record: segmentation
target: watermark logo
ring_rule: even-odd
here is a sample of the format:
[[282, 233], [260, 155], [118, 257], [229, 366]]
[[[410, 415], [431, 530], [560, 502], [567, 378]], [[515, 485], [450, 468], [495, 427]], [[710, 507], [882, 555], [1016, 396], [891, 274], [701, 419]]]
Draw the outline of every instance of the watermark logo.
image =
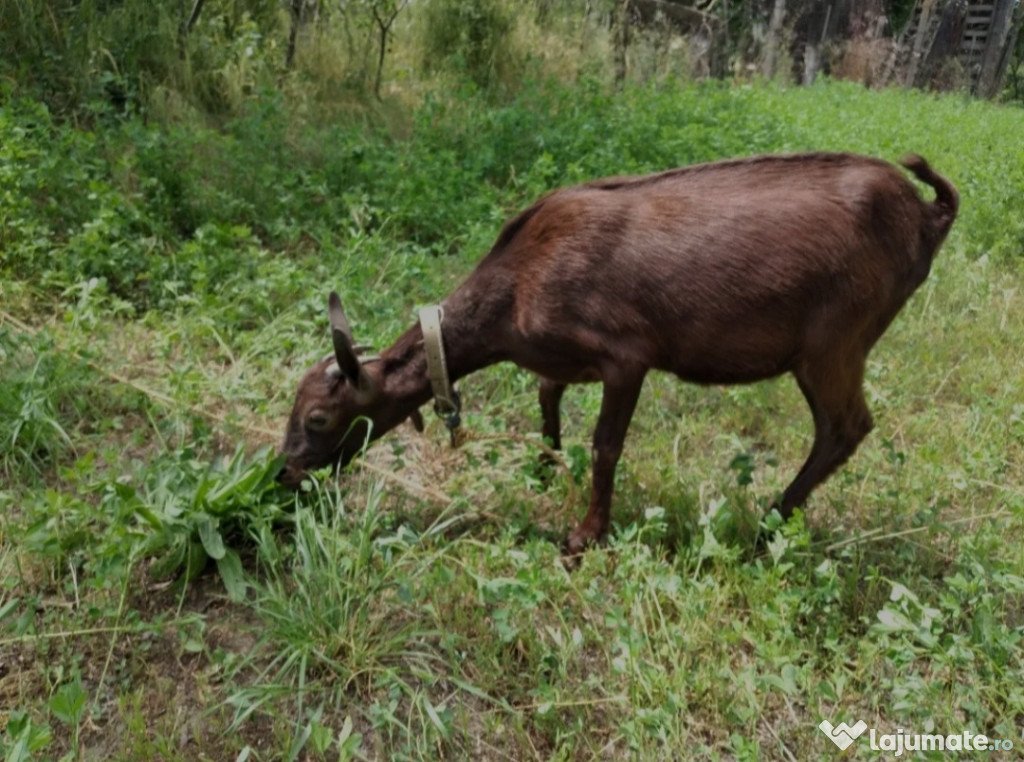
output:
[[847, 749], [868, 727], [864, 721], [859, 721], [851, 727], [845, 723], [841, 723], [837, 726], [833, 726], [829, 721], [823, 720], [818, 726], [836, 745], [841, 750]]
[[[901, 757], [905, 752], [924, 751], [953, 751], [957, 752], [986, 751], [1006, 751], [1014, 749], [1014, 741], [1008, 738], [1000, 739], [992, 739], [984, 735], [965, 730], [959, 733], [946, 735], [938, 734], [920, 734], [908, 732], [899, 727], [895, 733], [879, 734], [875, 728], [871, 728], [867, 739], [872, 751], [888, 751], [895, 757]], [[818, 727], [843, 752], [869, 729], [865, 721], [858, 721], [852, 726], [842, 722], [835, 726], [827, 720], [823, 720]]]

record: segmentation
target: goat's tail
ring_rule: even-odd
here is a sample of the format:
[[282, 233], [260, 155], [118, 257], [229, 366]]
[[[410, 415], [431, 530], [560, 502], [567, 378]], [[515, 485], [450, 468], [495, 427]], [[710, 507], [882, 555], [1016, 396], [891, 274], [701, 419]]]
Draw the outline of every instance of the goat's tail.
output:
[[901, 164], [916, 176], [918, 180], [929, 185], [935, 190], [936, 198], [932, 205], [934, 212], [935, 232], [939, 241], [945, 237], [953, 223], [957, 215], [959, 204], [959, 196], [958, 192], [951, 182], [933, 170], [924, 158], [915, 154], [909, 154], [901, 160]]

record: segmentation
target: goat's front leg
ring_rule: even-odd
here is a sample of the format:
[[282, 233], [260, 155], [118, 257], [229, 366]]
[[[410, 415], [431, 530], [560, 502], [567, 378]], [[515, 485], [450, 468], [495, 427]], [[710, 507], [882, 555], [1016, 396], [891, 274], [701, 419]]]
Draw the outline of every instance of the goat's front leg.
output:
[[593, 437], [592, 466], [592, 490], [588, 512], [581, 523], [569, 534], [565, 544], [565, 555], [572, 556], [581, 553], [586, 547], [603, 539], [607, 533], [610, 522], [610, 511], [616, 465], [621, 454], [626, 433], [633, 414], [646, 371], [642, 369], [616, 368], [604, 376], [603, 395], [601, 409]]
[[[539, 391], [539, 401], [543, 420], [542, 427], [542, 437], [552, 450], [561, 450], [561, 435], [560, 402], [567, 385], [541, 376]], [[544, 489], [548, 487], [558, 460], [548, 449], [541, 451], [538, 459], [540, 480]]]

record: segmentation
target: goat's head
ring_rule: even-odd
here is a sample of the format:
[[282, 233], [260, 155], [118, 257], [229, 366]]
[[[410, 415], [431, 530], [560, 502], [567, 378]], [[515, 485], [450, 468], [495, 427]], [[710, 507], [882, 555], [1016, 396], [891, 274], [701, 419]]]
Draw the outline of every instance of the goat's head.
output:
[[[382, 391], [379, 372], [373, 367], [377, 358], [361, 356], [361, 348], [355, 345], [338, 295], [332, 291], [329, 297], [329, 316], [334, 351], [309, 369], [301, 380], [287, 426], [281, 451], [287, 458], [277, 478], [286, 486], [297, 487], [309, 471], [330, 465], [345, 466], [367, 442], [378, 437], [396, 423], [389, 420], [389, 407]], [[411, 419], [421, 429], [423, 420], [415, 412]]]

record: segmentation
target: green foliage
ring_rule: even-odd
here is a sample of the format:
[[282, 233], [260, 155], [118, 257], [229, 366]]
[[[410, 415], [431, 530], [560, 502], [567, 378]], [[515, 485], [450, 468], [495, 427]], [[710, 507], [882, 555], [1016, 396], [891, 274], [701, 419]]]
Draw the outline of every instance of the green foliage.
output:
[[212, 3], [190, 36], [182, 31], [192, 4], [126, 0], [114, 3], [104, 0], [13, 0], [0, 6], [0, 77], [16, 83], [21, 94], [39, 98], [60, 116], [104, 117], [146, 109], [156, 94], [170, 90], [180, 92], [211, 113], [222, 112], [238, 104], [238, 88], [253, 87], [256, 81], [274, 72], [262, 48], [279, 23], [275, 0]]
[[61, 475], [76, 495], [49, 490], [21, 502], [21, 519], [24, 523], [24, 546], [52, 568], [78, 567], [102, 589], [117, 589], [138, 562], [145, 562], [153, 579], [178, 579], [185, 582], [195, 579], [213, 560], [229, 597], [242, 601], [247, 588], [238, 551], [285, 519], [285, 509], [291, 498], [278, 494], [274, 479], [282, 461], [266, 451], [247, 458], [240, 449], [232, 458], [217, 458], [212, 464], [201, 460], [189, 449], [162, 455], [149, 464], [136, 464], [134, 476], [111, 477], [90, 458], [82, 459]]
[[[667, 84], [610, 94], [601, 84], [525, 81], [502, 103], [472, 88], [427, 96], [400, 118], [375, 114], [330, 122], [294, 112], [280, 92], [251, 93], [215, 126], [102, 117], [82, 131], [26, 96], [6, 99], [0, 109], [0, 646], [20, 668], [3, 679], [6, 715], [0, 745], [4, 759], [75, 758], [93, 743], [113, 760], [187, 759], [200, 747], [211, 758], [397, 759], [675, 757], [682, 748], [691, 759], [817, 759], [836, 752], [814, 726], [822, 719], [868, 718], [879, 730], [972, 727], [1014, 739], [1022, 712], [1021, 543], [1024, 447], [1020, 292], [1024, 182], [1017, 168], [1021, 111], [962, 100], [825, 83], [806, 89]], [[499, 366], [462, 380], [467, 427], [490, 437], [451, 452], [436, 421], [423, 439], [400, 428], [368, 454], [372, 469], [319, 480], [301, 497], [279, 493], [272, 480], [280, 461], [255, 444], [278, 433], [299, 376], [329, 348], [323, 296], [338, 287], [359, 340], [383, 346], [411, 323], [414, 305], [436, 301], [469, 272], [511, 214], [557, 185], [737, 155], [805, 149], [855, 150], [894, 159], [916, 150], [961, 188], [962, 212], [929, 277], [870, 357], [866, 388], [877, 431], [789, 523], [759, 517], [805, 458], [811, 423], [799, 390], [790, 381], [725, 389], [692, 387], [653, 373], [645, 384], [617, 479], [613, 537], [569, 575], [558, 559], [558, 542], [586, 504], [590, 433], [601, 390], [574, 387], [563, 401], [566, 472], [541, 473], [521, 435], [537, 427], [535, 381]], [[451, 499], [443, 508], [420, 499], [419, 485]], [[760, 552], [753, 546], [760, 529], [772, 531]], [[376, 476], [393, 468], [403, 483]]]
[[[924, 112], [950, 126], [932, 151], [919, 144], [919, 123], [881, 135], [850, 127], [845, 114], [858, 90], [841, 83], [787, 93], [774, 88], [730, 89], [714, 84], [632, 90], [612, 99], [595, 83], [585, 83], [570, 95], [562, 85], [533, 83], [504, 105], [488, 106], [485, 98], [466, 91], [456, 98], [430, 98], [413, 114], [410, 135], [396, 139], [380, 127], [294, 125], [280, 98], [267, 93], [219, 132], [187, 125], [157, 129], [130, 120], [97, 136], [54, 123], [43, 107], [19, 100], [0, 110], [0, 173], [6, 181], [0, 268], [58, 290], [98, 277], [110, 293], [142, 309], [169, 305], [188, 294], [202, 296], [227, 279], [251, 280], [268, 262], [260, 243], [303, 251], [312, 242], [351, 242], [370, 232], [406, 249], [410, 244], [441, 253], [468, 246], [470, 257], [481, 254], [501, 219], [551, 188], [609, 174], [636, 173], [716, 158], [772, 150], [833, 146], [871, 152], [872, 141], [894, 158], [911, 149], [922, 152], [958, 184], [964, 196], [962, 219], [974, 230], [970, 252], [1012, 257], [1024, 247], [1024, 221], [1011, 199], [1024, 188], [1020, 165], [976, 148], [1012, 128], [1017, 111], [992, 112], [983, 120], [973, 118], [977, 107], [954, 98], [936, 100], [916, 95]], [[887, 93], [872, 99], [872, 109], [901, 113], [901, 100]], [[795, 111], [787, 123], [777, 117], [780, 98]], [[996, 192], [983, 180], [997, 173], [1004, 182]]]
[[878, 155], [894, 161], [911, 152], [921, 154], [937, 169], [952, 180], [961, 194], [960, 214], [950, 236], [954, 246], [963, 246], [970, 257], [988, 256], [999, 259], [1015, 259], [1024, 254], [1024, 215], [1014, 200], [1024, 194], [1024, 144], [1003, 142], [1006, 136], [1019, 130], [1024, 114], [1018, 107], [995, 107], [980, 101], [954, 96], [938, 97], [920, 92], [896, 90], [868, 93], [854, 83], [829, 82], [805, 89], [760, 88], [750, 91], [752, 106], [774, 115], [785, 102], [789, 126], [779, 147], [788, 150], [848, 150]]
[[105, 278], [113, 292], [123, 295], [136, 294], [150, 264], [155, 243], [153, 228], [138, 206], [138, 197], [116, 186], [111, 175], [123, 169], [120, 159], [106, 159], [102, 143], [92, 134], [54, 123], [44, 106], [20, 100], [0, 109], [0, 178], [3, 182], [6, 209], [0, 230], [0, 267], [22, 279], [37, 277], [52, 287], [62, 288], [93, 277]]
[[0, 111], [0, 175], [8, 180], [0, 269], [60, 290], [97, 277], [111, 294], [142, 309], [168, 305], [191, 293], [202, 296], [232, 277], [251, 279], [267, 259], [257, 241], [296, 247], [309, 240], [349, 240], [365, 232], [382, 233], [399, 246], [417, 245], [445, 253], [480, 226], [485, 237], [508, 212], [555, 186], [615, 173], [640, 172], [732, 154], [766, 150], [778, 142], [779, 126], [761, 114], [751, 117], [743, 94], [718, 86], [634, 91], [612, 100], [593, 82], [571, 98], [563, 86], [552, 83], [526, 87], [510, 104], [490, 109], [482, 97], [466, 92], [456, 99], [430, 99], [414, 114], [411, 135], [399, 141], [377, 129], [301, 126], [296, 134], [279, 97], [268, 94], [220, 132], [182, 125], [156, 128], [128, 120], [97, 136], [54, 123], [43, 107], [21, 100]]
[[3, 736], [0, 736], [0, 752], [3, 756], [4, 762], [29, 762], [48, 747], [52, 739], [52, 730], [47, 726], [34, 723], [26, 711], [14, 710], [8, 715], [6, 727]]
[[82, 722], [85, 713], [88, 696], [81, 683], [80, 677], [76, 676], [76, 678], [58, 687], [49, 702], [49, 710], [57, 720], [70, 727], [72, 735], [72, 747], [77, 754], [79, 746], [79, 739]]
[[55, 351], [52, 342], [45, 337], [29, 338], [0, 325], [0, 363], [3, 367], [3, 383], [0, 387], [0, 472], [8, 479], [27, 479], [34, 481], [74, 449], [75, 424], [98, 409], [87, 386], [93, 379], [73, 360]]
[[130, 513], [146, 524], [145, 539], [138, 548], [139, 557], [156, 559], [151, 571], [158, 579], [183, 572], [186, 582], [201, 573], [209, 560], [214, 561], [230, 596], [238, 601], [244, 597], [245, 589], [238, 552], [226, 546], [225, 539], [244, 540], [282, 517], [280, 504], [270, 498], [276, 489], [274, 479], [283, 462], [266, 449], [249, 459], [240, 447], [231, 458], [218, 459], [212, 465], [202, 462], [190, 449], [174, 453], [154, 464], [148, 464], [141, 474], [142, 484], [138, 486], [118, 481], [105, 487], [107, 499], [120, 503], [111, 509], [121, 513]]
[[512, 8], [496, 0], [429, 0], [425, 7], [423, 42], [424, 69], [436, 71], [451, 67], [484, 90], [499, 82], [507, 82], [514, 59], [511, 40], [514, 20]]
[[415, 596], [410, 585], [430, 568], [432, 556], [413, 552], [422, 539], [406, 527], [394, 534], [383, 532], [383, 517], [371, 501], [359, 517], [347, 515], [337, 493], [326, 491], [315, 495], [310, 506], [296, 510], [287, 544], [266, 533], [258, 546], [259, 556], [266, 564], [266, 579], [257, 585], [255, 608], [265, 625], [263, 645], [276, 654], [266, 673], [270, 685], [255, 686], [228, 700], [236, 709], [237, 723], [274, 695], [266, 689], [275, 685], [298, 683], [306, 688], [293, 699], [299, 708], [323, 692], [343, 694], [354, 687], [371, 685], [379, 674], [387, 674], [395, 664], [421, 656], [411, 643], [425, 634], [415, 626]]

